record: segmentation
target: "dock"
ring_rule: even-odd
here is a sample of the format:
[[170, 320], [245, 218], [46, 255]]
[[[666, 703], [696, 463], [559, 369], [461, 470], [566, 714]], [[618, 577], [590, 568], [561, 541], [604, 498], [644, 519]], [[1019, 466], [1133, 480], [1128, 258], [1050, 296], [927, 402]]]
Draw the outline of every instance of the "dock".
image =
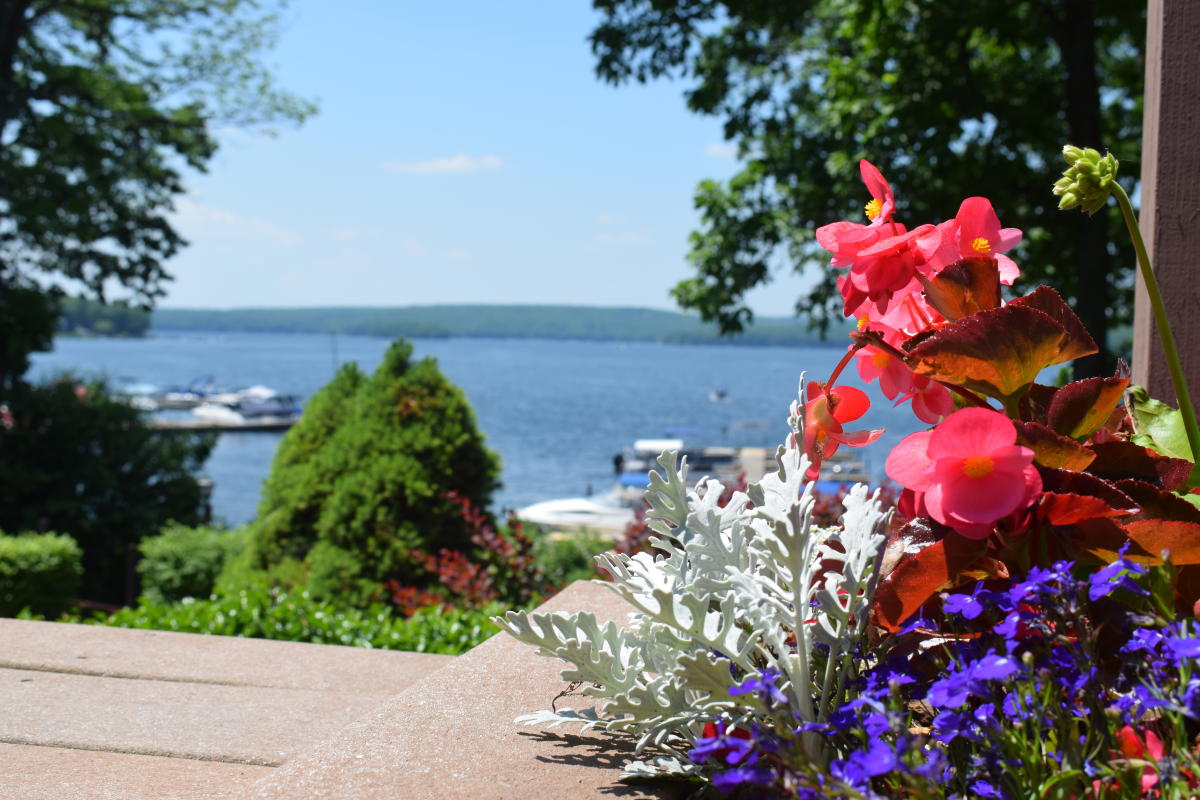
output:
[[145, 421], [146, 426], [155, 430], [232, 432], [278, 432], [287, 430], [299, 421], [299, 415], [284, 417], [259, 417], [240, 421], [205, 418], [173, 419], [151, 418]]

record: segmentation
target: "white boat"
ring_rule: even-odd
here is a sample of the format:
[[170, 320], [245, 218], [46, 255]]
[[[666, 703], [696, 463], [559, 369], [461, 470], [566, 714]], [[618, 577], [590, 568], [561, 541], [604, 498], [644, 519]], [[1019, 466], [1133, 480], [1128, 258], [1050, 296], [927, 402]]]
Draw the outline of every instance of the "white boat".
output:
[[227, 392], [213, 395], [192, 409], [193, 415], [216, 425], [232, 427], [251, 424], [259, 426], [275, 424], [283, 428], [295, 423], [301, 415], [301, 409], [294, 397], [281, 395], [265, 386], [255, 386], [236, 392]]
[[633, 507], [601, 502], [591, 498], [580, 497], [546, 501], [520, 509], [516, 513], [517, 517], [525, 522], [541, 526], [551, 531], [576, 532], [588, 531], [616, 538], [620, 537], [634, 517]]

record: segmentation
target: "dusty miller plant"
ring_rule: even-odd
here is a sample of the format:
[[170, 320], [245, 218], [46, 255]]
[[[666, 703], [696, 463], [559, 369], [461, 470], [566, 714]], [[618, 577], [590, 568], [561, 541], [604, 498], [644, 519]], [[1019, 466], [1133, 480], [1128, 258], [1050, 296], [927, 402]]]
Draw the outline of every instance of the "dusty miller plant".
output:
[[[862, 644], [879, 571], [889, 511], [860, 483], [845, 498], [841, 527], [819, 527], [812, 524], [813, 487], [803, 478], [810, 462], [796, 442], [803, 442], [804, 405], [793, 401], [788, 418], [790, 433], [778, 452], [778, 469], [719, 507], [723, 484], [705, 477], [688, 489], [686, 461], [670, 450], [658, 457], [664, 473], [651, 472], [646, 497], [655, 553], [601, 553], [596, 560], [614, 579], [606, 584], [634, 607], [628, 627], [599, 623], [592, 612], [542, 614], [512, 611], [494, 621], [514, 636], [567, 663], [562, 680], [585, 686], [583, 694], [599, 699], [596, 708], [548, 710], [520, 717], [516, 722], [552, 726], [569, 722], [637, 735], [637, 753], [650, 745], [684, 757], [707, 723], [723, 720], [727, 725], [801, 731], [824, 721], [844, 702], [848, 684], [863, 664]], [[684, 758], [662, 757], [628, 765], [626, 777], [696, 771]], [[775, 674], [786, 705], [756, 691], [731, 695], [729, 690], [748, 677]], [[797, 741], [809, 762], [825, 764], [830, 756], [819, 734], [797, 733]]]

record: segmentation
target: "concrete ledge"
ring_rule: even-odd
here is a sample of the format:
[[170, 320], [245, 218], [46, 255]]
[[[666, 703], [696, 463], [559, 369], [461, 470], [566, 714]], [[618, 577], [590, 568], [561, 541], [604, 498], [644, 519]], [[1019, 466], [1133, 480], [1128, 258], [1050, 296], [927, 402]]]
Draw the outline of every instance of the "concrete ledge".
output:
[[[501, 633], [384, 704], [378, 713], [353, 724], [264, 777], [238, 797], [268, 800], [363, 800], [367, 798], [451, 800], [558, 800], [596, 797], [661, 798], [677, 796], [667, 786], [650, 789], [618, 783], [620, 766], [631, 758], [632, 741], [602, 733], [576, 734], [561, 728], [549, 731], [519, 726], [512, 721], [520, 714], [545, 709], [565, 686], [559, 677], [560, 662], [537, 655], [533, 649]], [[591, 610], [601, 619], [623, 620], [630, 607], [605, 588], [583, 582], [574, 584], [540, 609], [546, 611]], [[590, 706], [586, 698], [572, 697], [566, 705]]]
[[452, 656], [255, 639], [48, 622], [0, 619], [0, 667], [112, 677], [327, 691], [332, 690], [393, 695], [453, 660]]
[[227, 800], [252, 781], [271, 771], [270, 767], [220, 763], [129, 754], [6, 744], [0, 744], [0, 797], [24, 800], [208, 800]]
[[[0, 669], [0, 696], [4, 713], [0, 713], [0, 742], [155, 755], [275, 766], [350, 722], [375, 712], [386, 698], [376, 695], [95, 677], [46, 672]], [[302, 671], [302, 662], [293, 667]]]

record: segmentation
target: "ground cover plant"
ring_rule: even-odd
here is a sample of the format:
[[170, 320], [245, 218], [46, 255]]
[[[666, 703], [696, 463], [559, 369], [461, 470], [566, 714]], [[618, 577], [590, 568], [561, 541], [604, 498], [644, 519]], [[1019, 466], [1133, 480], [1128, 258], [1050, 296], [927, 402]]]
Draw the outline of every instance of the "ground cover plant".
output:
[[[165, 603], [143, 597], [137, 605], [108, 614], [69, 612], [56, 618], [60, 621], [118, 627], [181, 632], [458, 655], [478, 645], [498, 631], [488, 618], [509, 608], [501, 603], [489, 603], [478, 608], [424, 607], [405, 614], [390, 604], [376, 603], [362, 609], [313, 598], [308, 592], [258, 584], [246, 586], [228, 593]], [[44, 619], [41, 615], [27, 608], [18, 615], [21, 619]]]
[[[893, 190], [878, 169], [864, 161], [859, 167], [868, 191], [867, 223], [836, 222], [817, 230], [817, 241], [830, 252], [846, 314], [858, 322], [846, 355], [826, 381], [801, 382], [776, 472], [732, 495], [716, 480], [688, 486], [686, 468], [667, 452], [647, 492], [651, 552], [601, 554], [599, 561], [635, 612], [628, 627], [598, 624], [594, 616], [513, 612], [498, 620], [511, 634], [569, 663], [562, 676], [598, 702], [593, 709], [553, 708], [521, 719], [536, 724], [578, 723], [634, 734], [644, 758], [627, 766], [626, 777], [694, 780], [711, 790], [748, 797], [945, 798], [1180, 798], [1200, 795], [1200, 637], [1196, 633], [1200, 593], [1199, 431], [1157, 292], [1149, 291], [1177, 387], [1178, 411], [1130, 386], [1126, 371], [1052, 387], [1038, 382], [1043, 370], [1096, 352], [1095, 343], [1067, 304], [1048, 286], [1004, 302], [1002, 292], [1020, 273], [1006, 253], [1020, 240], [983, 197], [966, 198], [950, 220], [908, 228], [896, 220]], [[848, 366], [932, 427], [903, 439], [887, 457], [887, 476], [903, 488], [894, 513], [861, 485], [847, 494], [836, 526], [815, 521], [812, 483], [822, 462], [841, 447], [870, 445], [882, 431], [847, 429], [869, 409], [865, 392], [838, 381]], [[1062, 206], [1097, 213], [1113, 194], [1130, 229], [1143, 276], [1153, 288], [1152, 272], [1113, 157], [1068, 146], [1066, 173], [1054, 188]]]

